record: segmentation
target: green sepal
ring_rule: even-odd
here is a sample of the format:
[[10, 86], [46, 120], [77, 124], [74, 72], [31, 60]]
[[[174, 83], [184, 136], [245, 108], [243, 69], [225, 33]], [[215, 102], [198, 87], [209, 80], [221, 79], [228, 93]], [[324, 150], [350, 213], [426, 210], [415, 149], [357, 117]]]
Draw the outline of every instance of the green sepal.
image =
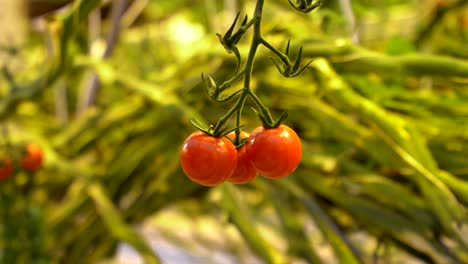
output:
[[323, 0], [319, 0], [314, 4], [311, 3], [314, 1], [310, 0], [300, 0], [298, 5], [293, 3], [291, 0], [288, 0], [289, 4], [296, 10], [304, 13], [308, 13], [320, 6], [322, 4]]
[[241, 61], [241, 56], [239, 51], [236, 46], [239, 42], [245, 33], [247, 29], [251, 26], [257, 21], [259, 20], [259, 17], [256, 17], [248, 22], [248, 16], [246, 15], [240, 25], [239, 29], [234, 33], [234, 29], [240, 16], [240, 12], [238, 12], [232, 24], [226, 32], [224, 36], [216, 32], [216, 34], [220, 42], [228, 53], [234, 53], [236, 57], [237, 63], [236, 67], [235, 74], [237, 74], [240, 67]]
[[235, 45], [232, 49], [232, 52], [235, 54], [236, 58], [236, 68], [234, 74], [235, 75], [237, 74], [240, 68], [241, 62], [241, 56], [239, 51], [237, 47]]
[[194, 118], [193, 117], [190, 121], [192, 125], [196, 127], [199, 130], [209, 135], [214, 136], [213, 131], [213, 127], [212, 125], [208, 128], [203, 124], [201, 122]]
[[263, 114], [264, 113], [259, 112], [254, 108], [252, 106], [252, 109], [256, 114], [259, 118], [262, 123], [262, 126], [266, 128], [269, 127], [273, 126], [272, 125]]
[[279, 126], [288, 118], [288, 114], [287, 112], [283, 112], [282, 114], [276, 122], [274, 123], [272, 128], [275, 128]]
[[245, 127], [245, 125], [240, 125], [242, 126], [236, 127], [232, 129], [227, 133], [225, 137], [231, 141], [235, 146], [237, 148], [238, 148], [242, 147], [246, 142], [247, 144], [248, 138], [240, 138], [240, 140], [239, 144], [236, 143], [237, 137], [237, 135], [236, 134], [236, 138], [232, 139], [226, 136], [230, 133], [230, 132], [238, 130], [239, 130], [240, 132], [241, 128]]
[[290, 39], [288, 39], [288, 42], [285, 50], [285, 54], [289, 59], [290, 55]]
[[295, 64], [294, 64], [292, 68], [292, 72], [297, 72], [299, 69], [302, 59], [302, 55], [303, 47], [301, 46], [298, 53]]
[[220, 96], [215, 100], [218, 102], [223, 103], [221, 102], [226, 102], [233, 98], [235, 96], [241, 93], [244, 90], [240, 89], [242, 90], [239, 90], [227, 96]]
[[203, 85], [207, 94], [210, 98], [215, 100], [218, 98], [220, 91], [219, 87], [215, 80], [209, 75], [208, 74], [206, 79], [205, 76], [202, 72], [201, 76]]
[[[292, 77], [296, 77], [300, 75], [312, 62], [314, 60], [310, 60], [306, 65], [301, 68], [300, 66], [302, 61], [303, 49], [302, 45], [298, 52], [294, 65], [293, 65], [288, 62], [288, 64], [284, 63], [281, 65], [272, 58], [270, 57], [277, 69], [283, 76], [288, 78]], [[290, 41], [288, 40], [287, 46], [285, 51], [285, 55], [290, 59]]]
[[232, 139], [228, 138], [235, 146], [237, 150], [238, 149], [240, 148], [247, 143], [248, 139], [249, 138], [242, 138], [240, 139], [240, 143], [238, 144], [235, 143], [236, 139]]
[[225, 89], [229, 87], [226, 83], [225, 83], [220, 86], [210, 75], [205, 76], [202, 72], [201, 76], [202, 80], [202, 84], [208, 97], [213, 100], [220, 103], [226, 102], [233, 98], [235, 96], [242, 92], [242, 89], [235, 92], [229, 95], [221, 95], [221, 94]]
[[240, 10], [236, 15], [236, 16], [232, 24], [228, 30], [225, 35], [225, 39], [227, 40], [228, 39], [232, 36], [232, 33], [239, 17], [240, 15]]
[[288, 115], [288, 113], [287, 112], [283, 112], [277, 121], [269, 122], [266, 117], [262, 113], [258, 112], [255, 108], [252, 108], [252, 109], [257, 115], [261, 121], [263, 127], [268, 129], [271, 128], [275, 128], [279, 126], [287, 119]]
[[192, 125], [193, 125], [199, 130], [211, 136], [219, 138], [220, 137], [224, 137], [231, 132], [241, 128], [245, 126], [244, 125], [237, 127], [236, 127], [229, 129], [227, 127], [223, 127], [216, 129], [215, 130], [215, 126], [211, 125], [208, 127], [193, 117], [190, 121]]

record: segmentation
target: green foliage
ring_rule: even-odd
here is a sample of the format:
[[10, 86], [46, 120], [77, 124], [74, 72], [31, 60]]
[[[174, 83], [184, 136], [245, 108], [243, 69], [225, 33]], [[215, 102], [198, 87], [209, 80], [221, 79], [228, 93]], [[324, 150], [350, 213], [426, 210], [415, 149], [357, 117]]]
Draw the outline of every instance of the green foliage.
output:
[[[80, 263], [94, 263], [113, 257], [121, 241], [138, 251], [146, 263], [164, 263], [135, 227], [149, 219], [158, 219], [163, 212], [173, 208], [194, 218], [208, 215], [220, 230], [233, 228], [255, 256], [266, 263], [287, 263], [299, 259], [309, 263], [369, 263], [377, 257], [386, 263], [398, 263], [398, 257], [417, 258], [428, 263], [467, 263], [468, 149], [468, 64], [466, 60], [466, 4], [455, 1], [459, 8], [444, 8], [435, 15], [437, 22], [423, 20], [407, 35], [388, 36], [389, 28], [400, 28], [399, 13], [420, 16], [421, 4], [416, 1], [387, 1], [379, 7], [375, 1], [352, 1], [362, 27], [387, 13], [379, 28], [369, 31], [381, 39], [357, 44], [348, 39], [340, 9], [326, 0], [322, 8], [307, 14], [296, 12], [291, 6], [312, 5], [310, 1], [265, 0], [262, 35], [275, 47], [288, 47], [294, 58], [302, 50], [298, 66], [313, 60], [297, 78], [285, 78], [270, 60], [271, 53], [259, 51], [255, 59], [251, 87], [276, 118], [287, 109], [289, 116], [285, 122], [296, 130], [303, 141], [303, 161], [297, 171], [287, 179], [264, 181], [261, 177], [242, 187], [226, 183], [213, 189], [197, 186], [184, 176], [179, 164], [179, 149], [185, 137], [195, 129], [189, 122], [193, 117], [203, 123], [215, 123], [229, 107], [207, 98], [200, 76], [202, 72], [211, 74], [208, 81], [230, 80], [222, 89], [226, 93], [243, 87], [232, 74], [240, 64], [219, 44], [215, 32], [226, 32], [238, 11], [251, 17], [253, 7], [249, 1], [231, 1], [241, 10], [227, 10], [229, 0], [213, 8], [211, 1], [134, 1], [125, 8], [118, 40], [111, 56], [104, 58], [99, 51], [104, 43], [89, 36], [92, 12], [101, 9], [103, 35], [109, 33], [113, 24], [107, 1], [75, 1], [62, 12], [50, 14], [43, 20], [46, 32], [32, 32], [25, 47], [12, 47], [20, 51], [13, 61], [4, 64], [0, 81], [0, 128], [5, 131], [0, 138], [1, 153], [18, 158], [17, 148], [29, 142], [36, 142], [45, 152], [45, 167], [37, 173], [27, 174], [16, 165], [15, 175], [0, 184], [0, 263]], [[96, 102], [79, 111], [76, 106], [87, 89], [94, 73], [99, 82]], [[257, 102], [247, 99], [242, 123], [247, 131], [259, 124], [256, 114], [249, 110]], [[246, 59], [251, 37], [248, 32], [242, 39], [236, 39], [238, 53]], [[355, 240], [355, 234], [365, 234], [365, 244]], [[52, 53], [45, 55], [47, 35]], [[171, 223], [173, 234], [178, 232], [178, 223]], [[326, 257], [323, 247], [332, 254]], [[11, 49], [0, 49], [0, 55]], [[229, 128], [236, 125], [228, 120]]]

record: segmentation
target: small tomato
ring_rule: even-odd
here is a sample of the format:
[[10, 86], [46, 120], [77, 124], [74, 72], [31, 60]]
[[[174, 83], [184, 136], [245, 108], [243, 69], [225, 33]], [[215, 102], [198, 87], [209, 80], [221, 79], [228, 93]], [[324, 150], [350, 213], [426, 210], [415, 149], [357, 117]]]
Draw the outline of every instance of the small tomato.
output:
[[25, 171], [32, 172], [36, 171], [42, 167], [43, 163], [43, 153], [41, 149], [38, 145], [34, 144], [28, 144], [25, 149], [26, 154], [22, 157], [21, 162], [21, 166]]
[[186, 175], [193, 181], [205, 186], [214, 186], [223, 182], [233, 174], [237, 164], [237, 152], [235, 147], [230, 140], [222, 137], [214, 137], [200, 131], [198, 131], [190, 135], [185, 141], [181, 151], [180, 158], [182, 167]]
[[[258, 174], [256, 169], [251, 163], [247, 155], [246, 150], [246, 144], [237, 149], [238, 161], [237, 166], [232, 176], [231, 176], [226, 180], [232, 183], [238, 184], [242, 184], [246, 183], [255, 178]], [[241, 130], [240, 138], [249, 138], [250, 134]], [[234, 131], [228, 134], [228, 138], [234, 139], [236, 135]]]
[[246, 145], [247, 156], [253, 165], [262, 176], [269, 178], [279, 178], [288, 176], [297, 168], [301, 160], [302, 154], [302, 148], [300, 139], [292, 129], [285, 125], [281, 125], [275, 128], [265, 128], [261, 126], [256, 128], [252, 133]]
[[13, 166], [12, 162], [9, 158], [5, 158], [5, 159], [0, 160], [0, 181], [4, 181], [5, 180], [11, 176], [13, 171]]

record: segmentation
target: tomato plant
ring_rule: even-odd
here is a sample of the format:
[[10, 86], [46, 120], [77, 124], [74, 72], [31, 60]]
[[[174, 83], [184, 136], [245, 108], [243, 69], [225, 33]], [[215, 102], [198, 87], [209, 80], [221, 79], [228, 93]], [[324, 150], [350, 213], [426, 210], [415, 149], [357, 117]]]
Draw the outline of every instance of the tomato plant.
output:
[[12, 162], [9, 158], [5, 158], [0, 161], [0, 181], [4, 181], [5, 180], [12, 175], [13, 170], [13, 166]]
[[221, 137], [216, 137], [209, 135], [202, 131], [198, 131], [190, 135], [185, 141], [181, 151], [180, 158], [182, 167], [186, 175], [193, 181], [202, 185], [209, 186], [213, 186], [222, 183], [233, 174], [236, 168], [238, 159], [236, 149], [233, 143], [228, 139]]
[[302, 154], [302, 148], [300, 139], [292, 129], [285, 125], [281, 125], [275, 128], [265, 128], [262, 126], [257, 127], [252, 133], [246, 145], [246, 149], [248, 158], [261, 175], [270, 178], [280, 178], [290, 175], [298, 166], [300, 162]]
[[[239, 184], [243, 184], [248, 182], [255, 178], [258, 174], [256, 168], [252, 164], [249, 159], [246, 152], [246, 145], [244, 144], [237, 148], [238, 160], [237, 166], [232, 176], [231, 176], [226, 180], [232, 183]], [[240, 136], [243, 140], [249, 138], [250, 134], [242, 130]], [[228, 138], [235, 139], [236, 135], [234, 131], [228, 134]]]
[[25, 171], [32, 172], [36, 171], [42, 167], [43, 161], [43, 153], [41, 149], [38, 145], [34, 144], [28, 144], [25, 149], [25, 154], [21, 159], [21, 166]]
[[[261, 45], [272, 52], [279, 61], [272, 58], [274, 64], [281, 75], [288, 78], [298, 76], [305, 70], [312, 60], [303, 65], [303, 48], [300, 47], [295, 57], [290, 57], [290, 40], [283, 52], [276, 48], [265, 39], [261, 33], [262, 13], [264, 1], [258, 0], [255, 6], [253, 17], [249, 20], [247, 15], [239, 21], [240, 13], [237, 14], [232, 24], [224, 34], [217, 34], [219, 40], [228, 53], [234, 54], [236, 59], [236, 67], [232, 77], [222, 83], [218, 83], [209, 75], [202, 74], [202, 85], [211, 99], [220, 103], [236, 98], [236, 102], [224, 115], [219, 118], [215, 125], [203, 126], [198, 120], [192, 120], [193, 124], [202, 132], [215, 138], [219, 138], [227, 134], [230, 130], [225, 126], [231, 117], [236, 116], [235, 126], [231, 131], [236, 131], [235, 136], [236, 145], [241, 142], [240, 135], [242, 112], [246, 101], [249, 97], [257, 107], [252, 109], [256, 112], [262, 123], [263, 128], [271, 129], [267, 134], [277, 130], [279, 134], [290, 133], [290, 137], [277, 136], [271, 135], [269, 140], [263, 139], [264, 143], [256, 144], [252, 151], [252, 155], [248, 154], [248, 144], [246, 150], [239, 148], [239, 158], [243, 157], [236, 173], [228, 180], [235, 183], [244, 183], [256, 176], [248, 161], [251, 157], [256, 159], [256, 169], [260, 168], [263, 174], [268, 177], [277, 178], [286, 176], [296, 169], [300, 161], [301, 155], [301, 149], [300, 140], [294, 132], [288, 130], [281, 125], [287, 116], [286, 111], [277, 119], [273, 118], [268, 108], [260, 99], [251, 86], [251, 82], [255, 58], [258, 49]], [[253, 28], [253, 32], [248, 57], [243, 61], [237, 45], [249, 28]], [[302, 1], [299, 6], [290, 2], [293, 8], [302, 12], [307, 13], [320, 6], [320, 2]], [[243, 78], [242, 88], [229, 94], [225, 91]], [[281, 159], [282, 151], [286, 151], [287, 157]], [[194, 170], [198, 173], [199, 167], [205, 165], [196, 165]]]

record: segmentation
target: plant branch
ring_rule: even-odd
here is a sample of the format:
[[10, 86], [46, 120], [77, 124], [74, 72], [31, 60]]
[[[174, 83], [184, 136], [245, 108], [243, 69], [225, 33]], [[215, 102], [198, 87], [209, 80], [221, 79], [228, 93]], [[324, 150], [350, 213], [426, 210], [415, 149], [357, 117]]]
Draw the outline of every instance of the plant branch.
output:
[[273, 119], [270, 114], [268, 108], [264, 106], [255, 94], [251, 89], [250, 85], [251, 77], [253, 70], [253, 66], [257, 49], [259, 45], [262, 41], [261, 27], [263, 7], [264, 3], [264, 0], [258, 0], [254, 13], [254, 18], [258, 18], [254, 25], [254, 30], [250, 50], [247, 58], [245, 70], [244, 86], [246, 90], [244, 91], [251, 96], [263, 115], [269, 123], [273, 123]]
[[420, 30], [415, 40], [416, 46], [421, 46], [422, 43], [427, 40], [427, 39], [431, 34], [438, 23], [444, 18], [446, 14], [452, 11], [460, 8], [464, 5], [468, 4], [468, 0], [461, 0], [451, 3], [453, 4], [442, 4], [446, 1], [438, 1], [435, 7], [435, 11], [433, 15], [431, 20]]
[[287, 56], [283, 53], [273, 46], [268, 42], [264, 39], [262, 37], [261, 41], [261, 45], [262, 44], [276, 55], [284, 64], [289, 65], [291, 64], [290, 60], [289, 60], [288, 56]]
[[351, 1], [349, 0], [339, 0], [340, 8], [342, 12], [348, 23], [348, 26], [351, 32], [351, 37], [354, 43], [358, 44], [359, 42], [359, 36], [356, 30], [356, 19], [354, 13], [352, 9]]
[[[102, 57], [104, 60], [110, 56], [117, 41], [120, 30], [121, 24], [121, 19], [125, 9], [128, 0], [118, 0], [113, 3], [111, 14], [111, 27], [106, 40], [106, 47]], [[100, 85], [99, 80], [96, 74], [97, 73], [93, 73], [90, 79], [90, 84], [86, 90], [80, 101], [79, 110], [81, 113], [94, 103], [96, 99], [96, 95], [99, 89]]]
[[240, 71], [234, 76], [230, 79], [226, 81], [222, 84], [219, 87], [219, 93], [221, 93], [225, 90], [231, 87], [233, 83], [237, 82], [238, 81], [243, 77], [244, 77], [245, 73], [245, 69], [244, 69]]
[[214, 132], [213, 132], [215, 135], [223, 129], [223, 127], [232, 115], [239, 109], [240, 109], [244, 102], [247, 95], [244, 91], [239, 98], [236, 103], [224, 116], [219, 119], [214, 129]]
[[443, 56], [418, 53], [394, 56], [391, 56], [361, 48], [350, 43], [340, 44], [323, 43], [321, 44], [308, 44], [304, 45], [304, 57], [322, 57], [326, 58], [340, 70], [352, 72], [371, 72], [385, 74], [406, 74], [420, 76], [428, 75], [435, 76], [448, 76], [453, 77], [468, 78], [468, 62], [464, 60]]
[[[236, 131], [236, 142], [240, 141], [239, 134], [240, 136], [240, 118], [245, 101], [248, 95], [250, 95], [268, 123], [273, 124], [273, 119], [268, 109], [259, 99], [252, 90], [250, 85], [254, 62], [258, 47], [262, 42], [261, 25], [264, 0], [257, 0], [252, 21], [253, 22], [254, 30], [249, 52], [243, 72], [241, 71], [244, 77], [244, 87], [241, 95], [235, 105], [222, 117], [218, 121], [214, 129], [214, 135], [218, 134], [223, 128], [228, 119], [235, 113], [237, 113], [236, 124], [237, 124]], [[237, 79], [238, 74], [231, 79], [232, 80]]]

